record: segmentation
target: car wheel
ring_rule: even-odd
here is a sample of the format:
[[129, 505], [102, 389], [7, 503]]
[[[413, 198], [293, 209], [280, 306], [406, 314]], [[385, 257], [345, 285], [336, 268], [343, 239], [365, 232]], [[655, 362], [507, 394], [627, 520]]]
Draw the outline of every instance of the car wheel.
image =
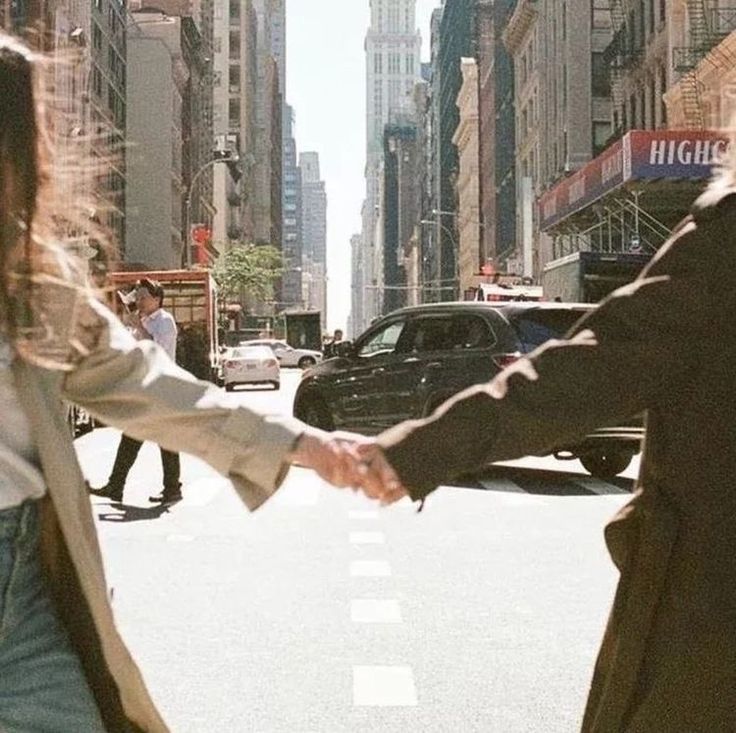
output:
[[610, 451], [591, 452], [580, 456], [580, 460], [585, 469], [592, 475], [597, 478], [604, 479], [609, 479], [614, 477], [623, 472], [629, 465], [633, 456], [631, 452], [625, 451]]
[[334, 422], [328, 409], [320, 397], [312, 396], [304, 399], [296, 406], [295, 412], [295, 416], [311, 426], [330, 431], [334, 429]]
[[305, 369], [313, 366], [316, 364], [316, 360], [312, 357], [308, 356], [305, 356], [298, 360], [298, 368]]
[[272, 381], [271, 383], [276, 391], [280, 389], [280, 382], [278, 381]]
[[225, 386], [225, 390], [228, 392], [232, 392], [234, 389], [234, 383], [226, 383]]

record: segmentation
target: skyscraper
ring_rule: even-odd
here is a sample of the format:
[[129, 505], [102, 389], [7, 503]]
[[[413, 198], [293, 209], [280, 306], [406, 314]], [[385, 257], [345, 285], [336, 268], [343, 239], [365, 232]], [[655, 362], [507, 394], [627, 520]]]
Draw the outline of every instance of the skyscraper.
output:
[[320, 177], [319, 156], [317, 152], [302, 152], [299, 156], [299, 166], [301, 173], [303, 268], [306, 307], [321, 310], [324, 319], [326, 308], [326, 216], [327, 200], [324, 181]]
[[364, 250], [363, 264], [364, 268], [362, 289], [364, 294], [363, 323], [355, 322], [355, 329], [360, 330], [381, 311], [380, 281], [382, 277], [382, 228], [378, 224], [380, 217], [380, 168], [383, 155], [383, 135], [386, 124], [412, 114], [412, 97], [415, 83], [420, 79], [421, 36], [416, 28], [415, 14], [416, 0], [370, 0], [371, 22], [365, 40], [366, 72], [366, 197], [363, 208], [362, 246]]

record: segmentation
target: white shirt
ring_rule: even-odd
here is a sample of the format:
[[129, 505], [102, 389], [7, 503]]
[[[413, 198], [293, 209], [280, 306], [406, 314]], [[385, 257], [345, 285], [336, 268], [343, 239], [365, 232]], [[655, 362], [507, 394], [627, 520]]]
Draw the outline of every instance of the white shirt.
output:
[[44, 495], [46, 490], [43, 476], [38, 466], [38, 458], [35, 442], [31, 433], [29, 421], [18, 398], [11, 367], [14, 356], [12, 346], [0, 335], [0, 409], [2, 416], [0, 420], [0, 510], [16, 506], [28, 499], [37, 499]]
[[164, 349], [171, 359], [175, 361], [176, 357], [177, 331], [176, 323], [172, 315], [160, 307], [150, 315], [141, 317], [141, 322], [144, 328], [151, 336], [156, 343]]

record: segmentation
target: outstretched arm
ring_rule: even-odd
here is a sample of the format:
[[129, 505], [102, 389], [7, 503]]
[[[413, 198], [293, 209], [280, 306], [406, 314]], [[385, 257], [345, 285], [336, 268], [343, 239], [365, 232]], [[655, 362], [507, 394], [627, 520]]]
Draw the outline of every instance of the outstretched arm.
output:
[[405, 422], [379, 436], [378, 444], [413, 498], [421, 498], [445, 481], [489, 462], [548, 452], [558, 445], [576, 441], [595, 428], [622, 420], [657, 404], [660, 397], [696, 375], [701, 353], [697, 341], [718, 329], [713, 320], [730, 311], [729, 307], [716, 307], [716, 299], [735, 298], [731, 290], [725, 287], [727, 274], [736, 264], [734, 249], [724, 247], [736, 218], [735, 196], [730, 196], [686, 223], [635, 282], [617, 291], [577, 325], [569, 340], [550, 342], [504, 371], [491, 382], [473, 387], [448, 400], [429, 419]]

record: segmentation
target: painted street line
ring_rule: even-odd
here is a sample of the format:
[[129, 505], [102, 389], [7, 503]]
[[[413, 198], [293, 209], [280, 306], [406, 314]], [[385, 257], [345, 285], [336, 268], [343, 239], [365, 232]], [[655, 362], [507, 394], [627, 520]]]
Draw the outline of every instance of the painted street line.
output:
[[388, 562], [384, 561], [368, 561], [363, 560], [350, 562], [350, 575], [353, 577], [387, 577], [391, 576], [391, 568]]
[[354, 666], [353, 671], [353, 702], [355, 706], [414, 706], [418, 705], [415, 686], [411, 667], [405, 666]]
[[398, 601], [394, 600], [361, 599], [351, 601], [351, 621], [358, 623], [402, 623], [401, 609]]
[[378, 511], [374, 510], [350, 510], [348, 514], [349, 519], [364, 520], [371, 520], [378, 519]]
[[593, 477], [581, 477], [575, 479], [574, 482], [580, 485], [587, 490], [600, 495], [607, 495], [632, 494], [629, 490], [619, 487], [615, 485]]
[[481, 479], [477, 482], [486, 489], [497, 492], [505, 492], [525, 494], [527, 493], [519, 486], [512, 481], [506, 481]]
[[383, 532], [375, 531], [377, 532], [365, 531], [358, 531], [349, 533], [349, 542], [352, 544], [385, 544], [385, 537]]

